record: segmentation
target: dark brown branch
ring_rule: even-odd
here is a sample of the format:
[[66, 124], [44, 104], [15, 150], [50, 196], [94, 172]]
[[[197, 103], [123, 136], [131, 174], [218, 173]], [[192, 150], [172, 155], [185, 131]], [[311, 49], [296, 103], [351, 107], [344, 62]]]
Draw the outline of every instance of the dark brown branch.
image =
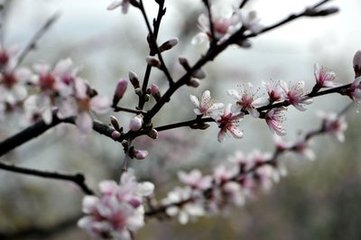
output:
[[89, 195], [93, 195], [94, 193], [86, 184], [84, 175], [79, 173], [71, 175], [72, 174], [63, 174], [55, 172], [40, 171], [40, 170], [25, 168], [12, 165], [5, 164], [1, 162], [0, 163], [0, 169], [6, 170], [6, 171], [18, 173], [33, 176], [44, 178], [53, 179], [59, 180], [70, 181], [74, 183], [79, 186], [79, 187], [85, 194]]
[[72, 118], [63, 119], [59, 119], [54, 112], [52, 121], [50, 124], [46, 124], [44, 121], [40, 121], [31, 126], [12, 136], [8, 138], [1, 142], [0, 143], [0, 157], [17, 147], [39, 136], [45, 132], [49, 129], [54, 127], [58, 125], [59, 123], [63, 122], [72, 121]]

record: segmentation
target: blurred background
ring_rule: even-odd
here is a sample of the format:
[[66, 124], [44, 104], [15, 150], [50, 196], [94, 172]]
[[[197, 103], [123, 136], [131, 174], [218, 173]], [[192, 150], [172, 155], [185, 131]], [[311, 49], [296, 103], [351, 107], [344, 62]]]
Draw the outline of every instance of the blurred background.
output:
[[[346, 140], [343, 144], [326, 136], [316, 138], [313, 146], [318, 160], [312, 162], [292, 156], [284, 158], [289, 174], [269, 192], [258, 194], [256, 198], [248, 200], [244, 208], [238, 208], [223, 215], [202, 218], [183, 227], [174, 220], [162, 222], [152, 220], [136, 234], [138, 239], [361, 239], [361, 208], [359, 204], [361, 200], [361, 138], [359, 105], [347, 113], [349, 127], [346, 133]], [[238, 88], [242, 83], [250, 82], [259, 87], [263, 81], [282, 79], [287, 82], [305, 81], [309, 90], [314, 85], [313, 66], [317, 62], [336, 72], [339, 84], [353, 81], [352, 57], [355, 52], [361, 48], [361, 35], [359, 31], [361, 1], [356, 0], [331, 1], [329, 5], [340, 7], [341, 12], [330, 17], [302, 19], [251, 40], [252, 48], [246, 49], [230, 47], [205, 68], [208, 76], [198, 89], [183, 87], [153, 121], [156, 126], [194, 118], [193, 106], [189, 99], [190, 94], [200, 96], [204, 89], [210, 89], [213, 96], [218, 100], [226, 103], [234, 100], [226, 94], [227, 89]], [[145, 58], [148, 54], [145, 23], [137, 9], [130, 8], [128, 15], [123, 15], [119, 9], [112, 11], [105, 10], [112, 1], [102, 0], [37, 0], [11, 0], [4, 28], [4, 46], [25, 46], [35, 32], [49, 17], [58, 12], [62, 16], [40, 41], [36, 50], [27, 57], [24, 66], [31, 66], [35, 63], [47, 63], [54, 64], [59, 60], [69, 57], [82, 68], [80, 75], [88, 80], [100, 94], [112, 96], [117, 79], [127, 78], [129, 71], [135, 71], [142, 80], [145, 69]], [[0, 234], [13, 234], [13, 239], [90, 239], [85, 233], [76, 227], [76, 222], [81, 214], [81, 200], [83, 195], [76, 186], [69, 183], [42, 179], [0, 171]], [[197, 167], [210, 174], [213, 166], [222, 163], [238, 149], [247, 153], [254, 149], [273, 151], [272, 134], [264, 123], [247, 116], [240, 124], [245, 136], [242, 140], [227, 139], [222, 145], [216, 141], [217, 127], [213, 126], [202, 132], [184, 128], [161, 133], [158, 141], [151, 141], [146, 137], [137, 140], [136, 146], [150, 151], [150, 157], [144, 161], [133, 162], [132, 165], [140, 179], [153, 181], [156, 185], [156, 197], [161, 198], [178, 183], [176, 172]], [[96, 188], [99, 181], [105, 179], [118, 180], [123, 157], [122, 146], [93, 132], [87, 139], [79, 139], [75, 126], [58, 126], [35, 140], [24, 145], [0, 159], [9, 163], [32, 168], [71, 173], [83, 172], [90, 186]], [[179, 45], [164, 55], [167, 65], [175, 77], [183, 75], [183, 71], [178, 64], [177, 57], [184, 56], [193, 64], [205, 50], [206, 46], [190, 45], [192, 37], [198, 33], [197, 22], [199, 14], [206, 11], [200, 1], [188, 0], [170, 1], [166, 2], [167, 12], [159, 33], [159, 43], [174, 37], [179, 38]], [[337, 94], [316, 99], [303, 113], [289, 107], [286, 123], [287, 139], [294, 139], [299, 132], [317, 128], [320, 122], [316, 115], [317, 110], [340, 112], [350, 100]], [[251, 0], [246, 9], [256, 10], [262, 24], [267, 26], [316, 2], [312, 0], [291, 1], [287, 0]], [[10, 118], [0, 124], [0, 141], [20, 130], [18, 119]], [[164, 91], [168, 85], [160, 71], [153, 70], [151, 80]], [[136, 106], [137, 99], [129, 88], [121, 106]], [[237, 6], [240, 1], [212, 1], [220, 7]], [[117, 113], [118, 120], [126, 126], [132, 115], [125, 113]], [[154, 16], [156, 9], [153, 1], [145, 1], [149, 12], [149, 18]], [[109, 115], [97, 117], [108, 124]]]

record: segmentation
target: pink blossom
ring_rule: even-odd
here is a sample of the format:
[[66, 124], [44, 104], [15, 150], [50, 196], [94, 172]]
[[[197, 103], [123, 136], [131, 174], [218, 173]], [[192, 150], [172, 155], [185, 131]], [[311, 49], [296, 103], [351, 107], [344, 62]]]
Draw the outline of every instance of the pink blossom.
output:
[[20, 68], [13, 71], [9, 69], [6, 69], [0, 72], [0, 104], [3, 103], [14, 104], [25, 99], [27, 95], [26, 84], [30, 80], [32, 75], [30, 70], [25, 68]]
[[196, 189], [204, 190], [210, 187], [211, 186], [211, 182], [212, 180], [210, 176], [202, 176], [202, 173], [197, 169], [195, 169], [188, 173], [186, 173], [182, 171], [178, 172], [178, 177], [180, 180], [180, 181], [189, 186]]
[[143, 122], [143, 117], [141, 115], [137, 115], [131, 119], [129, 125], [129, 129], [132, 131], [137, 131], [142, 128]]
[[354, 101], [358, 103], [361, 103], [361, 77], [359, 77], [355, 79], [351, 85], [348, 93], [349, 97]]
[[220, 185], [228, 181], [239, 173], [239, 169], [236, 167], [227, 167], [223, 165], [219, 165], [215, 167], [213, 171], [213, 179], [216, 184]]
[[274, 102], [278, 101], [282, 101], [284, 96], [282, 86], [281, 88], [280, 81], [268, 81], [270, 82], [265, 82], [263, 83], [266, 88], [269, 100], [269, 102], [273, 103]]
[[309, 98], [305, 96], [305, 91], [304, 87], [305, 83], [303, 81], [299, 81], [295, 84], [290, 87], [289, 87], [287, 83], [283, 81], [281, 81], [281, 85], [285, 93], [285, 98], [288, 102], [299, 110], [301, 111], [305, 111], [307, 109], [303, 106], [312, 103], [312, 99]]
[[208, 116], [215, 114], [216, 111], [222, 108], [223, 108], [224, 104], [215, 102], [214, 101], [211, 97], [209, 89], [203, 92], [200, 102], [199, 100], [196, 96], [192, 95], [190, 95], [190, 98], [192, 102], [197, 108], [194, 109], [194, 111], [197, 115], [201, 115]]
[[254, 117], [258, 118], [260, 114], [259, 113], [257, 109], [257, 108], [265, 105], [268, 104], [268, 100], [264, 98], [260, 97], [256, 97], [257, 91], [253, 91], [253, 85], [249, 83], [247, 84], [249, 85], [244, 86], [239, 93], [238, 91], [231, 89], [233, 90], [228, 90], [228, 94], [234, 97], [237, 101], [236, 100], [236, 105], [237, 109], [242, 111], [246, 111], [252, 115]]
[[274, 108], [270, 110], [265, 114], [265, 118], [266, 122], [270, 129], [278, 135], [284, 135], [287, 133], [282, 125], [282, 124], [285, 119], [284, 111], [287, 110], [284, 108]]
[[89, 134], [92, 129], [93, 125], [93, 121], [91, 116], [91, 112], [102, 114], [107, 112], [110, 108], [110, 102], [107, 97], [98, 95], [91, 97], [88, 94], [88, 86], [83, 79], [77, 77], [74, 81], [74, 86], [75, 92], [73, 97], [69, 97], [63, 100], [61, 105], [59, 109], [58, 116], [63, 118], [75, 115], [76, 117], [75, 122], [81, 133], [85, 134]]
[[[204, 207], [203, 200], [201, 196], [198, 192], [193, 191], [190, 187], [180, 188], [179, 187], [167, 193], [167, 197], [162, 200], [162, 204], [168, 206], [166, 209], [166, 214], [170, 216], [177, 216], [178, 220], [181, 224], [185, 224], [189, 222], [189, 220], [193, 220], [197, 218], [206, 214]], [[178, 203], [184, 201], [185, 204], [177, 205], [173, 203]]]
[[293, 145], [293, 147], [291, 149], [293, 152], [305, 157], [306, 159], [311, 160], [311, 161], [315, 159], [315, 155], [313, 151], [310, 147], [308, 141], [302, 136], [300, 136], [295, 142]]
[[260, 19], [257, 18], [257, 15], [255, 11], [251, 11], [247, 12], [245, 10], [241, 10], [240, 13], [240, 19], [242, 23], [242, 27], [243, 27], [253, 33], [255, 34], [260, 33], [263, 27], [259, 22], [260, 22]]
[[123, 239], [128, 240], [132, 239], [131, 233], [137, 230], [144, 225], [144, 216], [143, 197], [148, 196], [154, 191], [154, 184], [147, 182], [138, 183], [131, 171], [122, 175], [119, 186], [116, 182], [108, 180], [103, 181], [98, 185], [101, 193], [100, 197], [92, 196], [85, 196], [83, 200], [83, 211], [85, 216], [78, 221], [78, 226], [84, 229], [91, 235], [99, 239], [106, 238]]
[[129, 4], [130, 4], [130, 0], [115, 0], [117, 1], [113, 1], [107, 8], [107, 10], [113, 10], [119, 7], [123, 8], [122, 9], [122, 13], [125, 14], [128, 12]]
[[319, 113], [319, 116], [322, 118], [323, 122], [323, 128], [325, 132], [325, 133], [333, 135], [341, 142], [343, 142], [345, 138], [344, 133], [346, 131], [347, 127], [347, 123], [344, 116], [339, 116], [335, 113], [327, 113], [329, 114], [323, 113]]
[[38, 75], [35, 76], [33, 81], [40, 89], [43, 94], [47, 94], [49, 97], [53, 97], [56, 95], [58, 95], [66, 97], [73, 94], [74, 90], [73, 85], [74, 85], [74, 81], [77, 75], [78, 68], [74, 67], [73, 63], [71, 59], [67, 58], [59, 61], [52, 70], [49, 65], [41, 64], [35, 65], [34, 68], [35, 71]]
[[243, 118], [244, 114], [242, 113], [238, 113], [236, 114], [231, 112], [231, 109], [232, 105], [230, 104], [225, 107], [225, 108], [222, 114], [221, 114], [215, 119], [220, 129], [218, 135], [218, 141], [221, 142], [224, 140], [226, 134], [229, 133], [235, 138], [241, 138], [243, 135], [242, 131], [238, 130], [238, 125], [241, 118]]
[[198, 19], [198, 26], [201, 32], [195, 36], [192, 40], [192, 44], [199, 44], [208, 40], [213, 40], [223, 42], [237, 30], [240, 29], [241, 25], [240, 17], [238, 12], [228, 11], [222, 11], [218, 8], [212, 7], [211, 9], [212, 13], [213, 21], [214, 34], [216, 39], [211, 39], [212, 36], [209, 24], [209, 17], [205, 14], [201, 14]]
[[136, 149], [134, 151], [134, 156], [136, 159], [141, 160], [145, 159], [148, 155], [148, 151], [144, 150], [140, 150]]
[[336, 76], [334, 72], [328, 71], [322, 66], [318, 65], [320, 64], [315, 64], [314, 67], [314, 74], [316, 81], [317, 86], [321, 88], [324, 87], [333, 87], [337, 84], [334, 83]]

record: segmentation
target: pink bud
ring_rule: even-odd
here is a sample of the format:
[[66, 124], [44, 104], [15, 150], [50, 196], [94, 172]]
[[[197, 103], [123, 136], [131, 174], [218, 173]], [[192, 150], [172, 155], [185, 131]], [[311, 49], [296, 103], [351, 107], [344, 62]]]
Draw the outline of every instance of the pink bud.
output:
[[358, 50], [355, 54], [353, 60], [353, 65], [355, 73], [355, 78], [360, 77], [361, 75], [361, 50]]
[[128, 82], [127, 80], [122, 79], [118, 81], [115, 92], [113, 98], [113, 100], [112, 105], [115, 106], [117, 105], [119, 101], [123, 96], [127, 88]]
[[121, 133], [115, 130], [114, 130], [111, 135], [112, 139], [115, 140], [119, 139], [121, 137]]
[[137, 130], [141, 129], [143, 122], [143, 117], [140, 115], [138, 115], [136, 116], [130, 120], [129, 129], [132, 131], [139, 131]]
[[156, 84], [151, 84], [150, 88], [150, 92], [151, 94], [155, 99], [157, 102], [161, 97], [161, 96], [159, 88]]
[[139, 150], [135, 149], [134, 152], [134, 157], [139, 160], [141, 160], [145, 159], [148, 155], [148, 151], [144, 150]]

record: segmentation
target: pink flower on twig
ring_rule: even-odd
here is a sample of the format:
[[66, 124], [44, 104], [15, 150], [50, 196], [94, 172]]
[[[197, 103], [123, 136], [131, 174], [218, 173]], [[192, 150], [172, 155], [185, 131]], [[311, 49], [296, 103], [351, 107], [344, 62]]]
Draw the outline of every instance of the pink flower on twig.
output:
[[265, 105], [268, 104], [268, 100], [266, 98], [258, 97], [256, 96], [257, 92], [257, 90], [253, 90], [253, 85], [250, 82], [241, 89], [241, 91], [233, 90], [235, 89], [228, 90], [228, 94], [232, 96], [236, 99], [236, 108], [241, 111], [245, 111], [252, 115], [254, 117], [258, 118], [260, 114], [257, 109], [257, 108]]
[[223, 113], [216, 118], [216, 122], [218, 125], [220, 129], [218, 135], [218, 141], [221, 142], [224, 140], [226, 134], [229, 133], [235, 138], [241, 138], [243, 135], [242, 130], [241, 132], [238, 128], [239, 121], [243, 118], [244, 114], [242, 113], [232, 113], [231, 111], [232, 105], [228, 104], [224, 109]]
[[315, 64], [314, 67], [314, 74], [317, 86], [320, 88], [329, 87], [334, 87], [336, 84], [334, 82], [336, 75], [334, 72], [328, 71], [324, 67], [319, 65], [320, 64]]
[[196, 107], [194, 110], [194, 112], [198, 115], [200, 115], [209, 116], [214, 114], [214, 112], [224, 107], [224, 104], [215, 102], [214, 101], [211, 97], [210, 92], [211, 91], [207, 90], [205, 91], [204, 91], [200, 100], [195, 96], [194, 95], [190, 95], [190, 98], [192, 102]]
[[299, 110], [301, 111], [305, 111], [306, 110], [305, 105], [311, 104], [313, 100], [309, 98], [303, 95], [305, 95], [305, 84], [303, 81], [299, 81], [295, 84], [289, 87], [287, 83], [283, 81], [281, 81], [281, 85], [285, 93], [285, 98], [288, 102]]
[[270, 129], [278, 135], [284, 135], [287, 133], [282, 125], [282, 124], [285, 119], [284, 111], [287, 110], [284, 108], [274, 108], [270, 110], [265, 114], [265, 118], [266, 122]]

